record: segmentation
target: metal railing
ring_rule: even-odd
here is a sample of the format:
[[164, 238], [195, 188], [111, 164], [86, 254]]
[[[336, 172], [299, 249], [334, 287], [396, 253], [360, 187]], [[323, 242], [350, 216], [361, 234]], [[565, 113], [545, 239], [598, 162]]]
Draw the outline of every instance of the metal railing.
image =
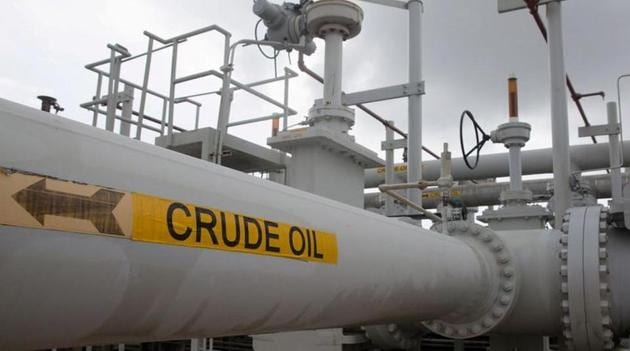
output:
[[[192, 98], [210, 95], [220, 95], [220, 101], [217, 125], [216, 149], [214, 153], [216, 164], [221, 162], [223, 140], [228, 128], [275, 119], [283, 118], [284, 131], [288, 128], [288, 117], [296, 115], [297, 111], [289, 107], [289, 80], [299, 75], [295, 72], [285, 67], [284, 75], [247, 84], [232, 79], [236, 47], [251, 45], [278, 45], [279, 43], [267, 41], [241, 40], [231, 44], [231, 33], [216, 25], [212, 25], [167, 39], [146, 31], [143, 33], [148, 39], [148, 47], [146, 52], [133, 56], [122, 45], [108, 45], [111, 57], [84, 66], [89, 70], [97, 74], [97, 82], [96, 93], [92, 101], [79, 105], [93, 113], [92, 123], [96, 128], [100, 114], [106, 116], [105, 129], [114, 132], [116, 119], [121, 122], [121, 134], [129, 135], [129, 125], [136, 125], [135, 139], [141, 140], [143, 130], [149, 130], [157, 133], [161, 136], [168, 135], [172, 137], [175, 132], [186, 132], [184, 128], [175, 125], [175, 104], [192, 104], [195, 109], [194, 129], [199, 129], [202, 104]], [[180, 45], [194, 37], [211, 32], [216, 32], [223, 36], [224, 41], [222, 57], [223, 63], [219, 70], [212, 69], [182, 77], [177, 77], [178, 52]], [[276, 107], [281, 111], [245, 120], [230, 122], [230, 112], [234, 91], [242, 90]], [[166, 49], [171, 49], [171, 60], [169, 90], [166, 95], [149, 88], [153, 54]], [[215, 77], [222, 81], [221, 89], [182, 96], [176, 96], [177, 85], [206, 77]], [[142, 83], [138, 84], [120, 77], [122, 64], [142, 57], [146, 57]], [[253, 88], [280, 81], [284, 82], [284, 101], [279, 101]], [[149, 95], [162, 101], [162, 112], [160, 117], [146, 115], [147, 99]], [[140, 101], [138, 112], [133, 109], [133, 94], [136, 89], [140, 91]], [[108, 79], [106, 95], [102, 90], [104, 78]], [[109, 63], [109, 71], [98, 68]], [[296, 48], [300, 46], [286, 43], [287, 48]], [[120, 84], [124, 84], [124, 91], [120, 92]], [[163, 45], [155, 48], [155, 42]], [[104, 111], [98, 106], [107, 106]], [[120, 109], [122, 114], [116, 113]]]

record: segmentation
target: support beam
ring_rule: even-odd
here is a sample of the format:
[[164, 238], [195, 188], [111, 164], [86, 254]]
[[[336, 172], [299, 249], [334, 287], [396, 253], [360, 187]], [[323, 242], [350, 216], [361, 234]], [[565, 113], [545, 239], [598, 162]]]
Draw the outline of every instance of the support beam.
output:
[[569, 207], [570, 193], [569, 183], [570, 171], [569, 137], [568, 112], [567, 108], [566, 73], [564, 59], [562, 18], [562, 4], [558, 2], [552, 2], [547, 5], [548, 33], [549, 61], [549, 67], [551, 90], [552, 143], [553, 149], [554, 199], [555, 228], [560, 228], [564, 214]]
[[[416, 182], [422, 180], [423, 176], [421, 167], [422, 161], [422, 95], [413, 95], [408, 97], [408, 158], [409, 166], [407, 170], [407, 179], [411, 182]], [[423, 5], [421, 1], [413, 0], [408, 3], [409, 21], [409, 82], [422, 82], [422, 17]], [[422, 193], [420, 189], [409, 189], [407, 193], [407, 199], [414, 203], [421, 205]]]

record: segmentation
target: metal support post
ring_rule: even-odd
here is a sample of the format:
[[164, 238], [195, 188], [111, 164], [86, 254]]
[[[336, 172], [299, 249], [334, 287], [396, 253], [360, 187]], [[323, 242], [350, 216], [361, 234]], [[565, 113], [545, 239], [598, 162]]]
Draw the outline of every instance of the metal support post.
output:
[[[609, 136], [609, 151], [611, 184], [613, 204], [618, 206], [621, 202], [623, 196], [622, 191], [622, 176], [621, 172], [622, 162], [621, 155], [620, 134], [616, 133], [611, 133]], [[608, 102], [607, 107], [608, 125], [611, 127], [618, 125], [617, 104], [614, 102]]]
[[138, 122], [138, 127], [136, 133], [136, 140], [141, 140], [142, 127], [144, 117], [146, 102], [147, 92], [149, 81], [150, 72], [152, 60], [154, 40], [152, 37], [149, 37], [148, 49], [146, 58], [144, 76], [139, 109]]
[[193, 351], [205, 351], [202, 344], [203, 340], [204, 339], [191, 339], [190, 342], [190, 350]]
[[167, 99], [163, 99], [162, 115], [161, 119], [160, 134], [162, 136], [164, 135], [166, 127], [166, 123], [168, 107], [168, 101]]
[[200, 115], [200, 110], [201, 106], [200, 105], [196, 105], [196, 109], [195, 126], [195, 130], [199, 129]]
[[[129, 137], [130, 135], [131, 123], [127, 121], [132, 121], [133, 111], [133, 104], [134, 88], [129, 85], [124, 85], [124, 92], [125, 98], [122, 104], [122, 118], [120, 128], [120, 134]], [[137, 128], [138, 130], [142, 129], [142, 125], [138, 121]]]
[[[385, 184], [389, 185], [394, 184], [394, 179], [395, 175], [394, 170], [394, 154], [395, 150], [390, 147], [385, 150], [386, 159], [385, 176]], [[393, 213], [394, 203], [394, 199], [390, 196], [385, 196], [385, 215], [390, 217]], [[391, 144], [394, 140], [394, 131], [390, 128], [386, 127], [386, 142]], [[389, 121], [390, 125], [394, 125], [394, 121]]]
[[[415, 182], [422, 179], [422, 99], [421, 95], [414, 95], [409, 96], [408, 107], [408, 126], [409, 130], [408, 137], [408, 161], [407, 178], [409, 182]], [[413, 0], [408, 3], [409, 19], [409, 82], [418, 82], [422, 81], [422, 36], [421, 38], [423, 2], [417, 0]], [[422, 194], [420, 189], [408, 189], [407, 197], [411, 202], [421, 204]]]
[[283, 127], [283, 131], [286, 131], [288, 128], [289, 106], [288, 108], [289, 102], [289, 88], [290, 72], [291, 72], [289, 68], [285, 67], [284, 70], [285, 70], [284, 85], [284, 108]]
[[222, 89], [218, 122], [216, 142], [214, 156], [214, 163], [221, 164], [222, 153], [224, 136], [227, 132], [227, 124], [228, 126], [232, 99], [233, 99], [233, 91], [230, 87], [231, 77], [231, 67], [223, 67], [224, 73]]
[[173, 141], [173, 129], [174, 119], [175, 97], [176, 80], [177, 68], [178, 42], [173, 43], [172, 57], [171, 70], [170, 85], [169, 102], [168, 125], [168, 134], [171, 139], [171, 144]]
[[554, 205], [555, 227], [560, 228], [565, 213], [569, 206], [570, 189], [569, 185], [570, 169], [569, 136], [567, 101], [567, 95], [565, 86], [566, 76], [563, 46], [562, 13], [562, 4], [558, 2], [552, 2], [547, 5], [548, 31], [549, 60], [551, 91], [551, 108], [554, 184]]
[[630, 74], [623, 74], [617, 78], [617, 91], [618, 113], [618, 119], [621, 127], [621, 131], [620, 138], [622, 147], [621, 152], [622, 160], [624, 156], [623, 154], [624, 150], [623, 149], [624, 140], [623, 131], [623, 109], [621, 95], [621, 81], [624, 79], [630, 78]]
[[[96, 91], [96, 94], [93, 101], [97, 101], [101, 99], [101, 95], [102, 85], [103, 76], [100, 72], [98, 75]], [[98, 109], [94, 110], [92, 126], [97, 128], [99, 114]]]
[[[448, 143], [444, 143], [443, 147], [443, 151], [441, 155], [441, 168], [440, 177], [437, 182], [441, 197], [441, 202], [442, 200], [440, 211], [441, 218], [443, 223], [448, 221], [448, 214], [450, 198], [450, 191], [454, 184], [452, 173], [451, 154], [448, 149]], [[444, 234], [448, 234], [448, 228], [444, 225], [442, 225], [442, 231]]]
[[329, 33], [325, 37], [326, 46], [325, 53], [325, 63], [324, 86], [324, 106], [342, 106], [342, 73], [343, 51], [343, 35], [339, 32], [334, 31]]
[[116, 115], [116, 111], [118, 99], [118, 93], [120, 73], [121, 59], [118, 57], [116, 57], [116, 52], [112, 48], [111, 52], [110, 65], [110, 74], [108, 86], [107, 109], [106, 126], [106, 130], [113, 132], [114, 130]]

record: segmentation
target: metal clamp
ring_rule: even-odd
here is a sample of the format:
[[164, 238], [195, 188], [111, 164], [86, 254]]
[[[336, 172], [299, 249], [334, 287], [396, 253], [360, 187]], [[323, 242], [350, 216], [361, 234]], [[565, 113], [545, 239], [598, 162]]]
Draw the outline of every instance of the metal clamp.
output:
[[578, 129], [579, 133], [579, 137], [591, 137], [598, 136], [619, 135], [621, 132], [621, 124], [615, 124], [611, 125], [607, 124], [605, 125], [601, 125], [581, 127]]
[[381, 150], [386, 151], [386, 150], [390, 150], [403, 149], [407, 147], [407, 140], [405, 139], [396, 139], [398, 140], [389, 141], [385, 141], [381, 143]]

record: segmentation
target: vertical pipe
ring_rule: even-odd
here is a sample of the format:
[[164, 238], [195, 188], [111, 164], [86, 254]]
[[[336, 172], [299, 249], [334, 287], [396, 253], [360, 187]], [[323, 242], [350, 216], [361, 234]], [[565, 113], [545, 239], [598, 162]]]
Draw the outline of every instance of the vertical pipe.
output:
[[[394, 150], [389, 144], [388, 147], [385, 151], [386, 158], [385, 177], [385, 184], [394, 184], [395, 180], [394, 166]], [[385, 195], [385, 212], [386, 216], [391, 216], [393, 213], [394, 204], [394, 200], [391, 196]], [[386, 133], [386, 141], [388, 144], [394, 141], [394, 133], [392, 129], [388, 127], [385, 127]], [[388, 121], [393, 127], [394, 121]]]
[[[443, 143], [443, 151], [440, 158], [441, 162], [441, 167], [440, 178], [438, 181], [438, 185], [440, 182], [440, 180], [452, 179], [452, 173], [451, 154], [448, 150], [448, 143]], [[448, 228], [446, 224], [448, 217], [448, 200], [450, 196], [450, 188], [440, 185], [442, 204], [440, 211], [441, 213], [442, 224], [441, 228], [443, 234], [448, 235]]]
[[517, 191], [523, 190], [522, 183], [522, 165], [521, 150], [521, 146], [511, 146], [509, 149], [509, 162], [510, 184], [510, 190]]
[[[422, 102], [421, 95], [413, 95], [409, 97], [408, 106], [408, 122], [409, 126], [408, 141], [408, 168], [407, 170], [408, 182], [416, 182], [422, 179], [422, 172], [421, 168], [422, 160]], [[422, 81], [422, 38], [421, 34], [423, 5], [421, 1], [417, 0], [409, 1], [408, 7], [409, 15], [409, 84], [417, 83]], [[421, 204], [421, 190], [417, 189], [408, 189], [407, 198], [411, 201], [415, 203]]]
[[[101, 99], [101, 96], [102, 84], [103, 77], [102, 73], [98, 73], [97, 85], [96, 90], [96, 94], [94, 100], [97, 101]], [[96, 105], [94, 111], [93, 117], [93, 121], [92, 123], [93, 127], [97, 127], [98, 121], [99, 112], [98, 105]]]
[[554, 211], [556, 228], [560, 227], [565, 213], [569, 206], [570, 190], [569, 186], [570, 168], [567, 98], [565, 85], [566, 75], [564, 60], [562, 24], [562, 3], [555, 1], [547, 4], [549, 59], [551, 91], [552, 144], [553, 148], [554, 192]]
[[343, 51], [343, 38], [341, 33], [334, 31], [326, 34], [325, 39], [326, 44], [325, 53], [325, 63], [324, 86], [324, 105], [341, 106], [342, 104], [342, 73]]
[[200, 106], [198, 105], [196, 105], [196, 109], [195, 126], [195, 130], [199, 129], [200, 113]]
[[[521, 146], [517, 145], [513, 145], [509, 147], [509, 163], [510, 185], [510, 190], [515, 191], [522, 191], [522, 167]], [[510, 77], [508, 80], [509, 113], [510, 122], [518, 122], [518, 82], [516, 77]]]
[[[622, 198], [621, 151], [619, 134], [609, 134], [609, 152], [611, 176], [612, 196], [614, 203], [618, 203]], [[607, 107], [608, 125], [611, 127], [618, 125], [617, 106], [615, 102], [608, 102]]]
[[168, 125], [168, 134], [170, 138], [171, 144], [173, 141], [173, 127], [174, 119], [175, 97], [175, 89], [176, 85], [175, 83], [177, 71], [178, 42], [177, 41], [173, 44], [172, 57], [171, 70], [170, 85], [169, 102]]
[[286, 66], [285, 69], [284, 90], [284, 108], [283, 127], [283, 131], [286, 131], [288, 129], [288, 125], [289, 105], [288, 107], [289, 101], [289, 70]]
[[144, 76], [139, 109], [138, 120], [138, 124], [135, 138], [138, 140], [141, 140], [141, 136], [144, 116], [146, 104], [147, 91], [149, 82], [149, 78], [152, 60], [154, 39], [151, 36], [149, 39], [147, 55], [146, 58]]

